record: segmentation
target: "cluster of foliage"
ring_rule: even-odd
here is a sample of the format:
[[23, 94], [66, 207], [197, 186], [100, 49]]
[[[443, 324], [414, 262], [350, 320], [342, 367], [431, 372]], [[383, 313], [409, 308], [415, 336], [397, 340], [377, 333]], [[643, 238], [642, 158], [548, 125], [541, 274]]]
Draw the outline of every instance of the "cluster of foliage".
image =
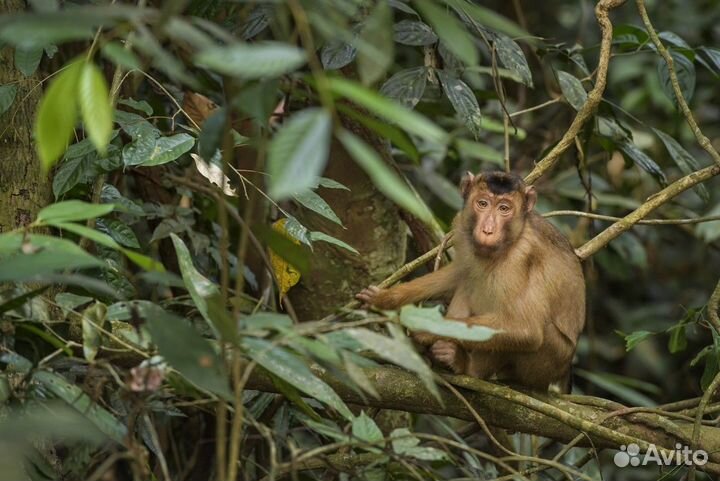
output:
[[[33, 127], [39, 164], [31, 167], [51, 175], [55, 203], [40, 209], [33, 222], [0, 234], [0, 307], [2, 338], [0, 389], [7, 422], [0, 424], [0, 462], [9, 479], [99, 479], [112, 469], [118, 479], [277, 479], [299, 470], [308, 480], [349, 473], [352, 479], [496, 478], [500, 464], [488, 454], [476, 429], [448, 416], [385, 417], [386, 412], [349, 403], [386, 397], [374, 372], [389, 363], [413, 373], [434, 400], [442, 398], [439, 378], [407, 338], [406, 327], [477, 341], [493, 334], [444, 321], [439, 308], [406, 306], [399, 312], [374, 313], [342, 305], [352, 299], [337, 299], [334, 317], [297, 320], [286, 293], [309, 275], [323, 245], [355, 257], [371, 253], [336, 233], [345, 220], [325, 195], [354, 189], [324, 174], [341, 149], [394, 207], [432, 233], [448, 227], [462, 200], [455, 187], [462, 173], [490, 167], [528, 172], [561, 135], [595, 86], [596, 34], [592, 14], [579, 25], [594, 25], [574, 43], [545, 31], [546, 41], [495, 10], [470, 0], [288, 0], [284, 2], [177, 1], [132, 3], [33, 1], [32, 11], [0, 17], [0, 41], [14, 51], [14, 67], [26, 78], [0, 86], [0, 115], [17, 115], [19, 86], [47, 72]], [[649, 406], [699, 394], [719, 375], [720, 342], [703, 309], [717, 273], [707, 268], [720, 234], [719, 222], [674, 227], [640, 227], [613, 240], [588, 269], [592, 303], [590, 318], [613, 320], [601, 328], [595, 323], [579, 351], [580, 367], [603, 365], [611, 372], [577, 368], [581, 388], [633, 405]], [[711, 99], [720, 75], [720, 52], [699, 36], [712, 27], [712, 18], [698, 24], [692, 45], [671, 30], [658, 34], [673, 59], [672, 71], [635, 13], [624, 10], [614, 31], [608, 93], [576, 139], [576, 151], [562, 159], [549, 182], [540, 182], [541, 210], [578, 209], [611, 216], [634, 210], [653, 192], [708, 165], [684, 121], [671, 77], [676, 73], [684, 100], [694, 106]], [[661, 215], [669, 219], [720, 215], [720, 197], [700, 183], [693, 190], [662, 206]], [[607, 463], [573, 465], [594, 449], [577, 447], [561, 458], [566, 475], [596, 480]], [[581, 217], [557, 224], [577, 246], [591, 237], [601, 223]], [[550, 1], [537, 9], [542, 18], [555, 18], [545, 10], [561, 6], [559, 19], [574, 36], [573, 18], [589, 6]], [[649, 287], [667, 259], [669, 286]], [[547, 454], [517, 440], [530, 463]], [[709, 107], [697, 114], [702, 124], [720, 116]], [[674, 356], [658, 363], [664, 341]], [[45, 436], [59, 440], [53, 449], [37, 442]], [[240, 152], [251, 152], [251, 164], [239, 162]]]

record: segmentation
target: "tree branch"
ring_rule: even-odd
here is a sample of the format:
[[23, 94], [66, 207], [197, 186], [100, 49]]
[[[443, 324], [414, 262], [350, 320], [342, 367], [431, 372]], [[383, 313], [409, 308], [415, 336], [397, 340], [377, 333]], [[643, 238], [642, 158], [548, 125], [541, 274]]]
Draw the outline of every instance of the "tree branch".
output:
[[534, 182], [557, 163], [562, 154], [571, 146], [584, 124], [596, 110], [602, 98], [607, 82], [608, 67], [611, 53], [613, 28], [609, 18], [609, 11], [624, 4], [626, 0], [602, 0], [596, 5], [595, 14], [601, 29], [601, 40], [600, 51], [594, 88], [588, 94], [588, 98], [561, 139], [543, 159], [539, 161], [533, 170], [526, 176], [525, 181], [530, 184]]

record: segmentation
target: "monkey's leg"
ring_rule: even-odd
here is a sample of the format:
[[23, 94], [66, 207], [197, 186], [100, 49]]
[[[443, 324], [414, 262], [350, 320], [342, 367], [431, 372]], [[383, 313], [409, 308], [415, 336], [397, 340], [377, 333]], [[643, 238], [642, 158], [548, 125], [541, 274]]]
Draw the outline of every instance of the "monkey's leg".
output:
[[545, 392], [551, 383], [566, 381], [574, 353], [574, 346], [556, 330], [548, 330], [543, 344], [538, 351], [530, 353], [518, 353], [515, 357], [512, 377], [522, 384]]

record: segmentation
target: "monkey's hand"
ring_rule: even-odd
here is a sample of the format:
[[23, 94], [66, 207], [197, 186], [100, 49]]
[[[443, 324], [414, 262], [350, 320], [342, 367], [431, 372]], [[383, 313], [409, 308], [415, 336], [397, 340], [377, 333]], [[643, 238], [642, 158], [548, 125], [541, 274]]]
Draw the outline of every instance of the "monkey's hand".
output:
[[434, 343], [438, 341], [438, 336], [434, 334], [427, 332], [420, 331], [412, 332], [412, 339], [417, 343], [423, 346], [430, 346], [434, 344]]
[[372, 285], [363, 290], [354, 297], [365, 305], [373, 306], [382, 309], [391, 309], [397, 307], [389, 290]]
[[431, 347], [431, 353], [433, 360], [457, 373], [461, 372], [463, 369], [462, 365], [464, 364], [464, 350], [454, 342], [443, 340], [436, 340]]

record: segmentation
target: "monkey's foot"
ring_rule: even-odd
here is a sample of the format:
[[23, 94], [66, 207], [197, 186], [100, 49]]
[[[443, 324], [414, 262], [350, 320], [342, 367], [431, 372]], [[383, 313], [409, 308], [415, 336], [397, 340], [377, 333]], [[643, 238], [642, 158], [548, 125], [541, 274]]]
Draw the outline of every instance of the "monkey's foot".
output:
[[438, 340], [432, 344], [431, 349], [432, 358], [439, 363], [454, 370], [459, 357], [459, 353], [460, 349], [456, 343], [450, 341]]

